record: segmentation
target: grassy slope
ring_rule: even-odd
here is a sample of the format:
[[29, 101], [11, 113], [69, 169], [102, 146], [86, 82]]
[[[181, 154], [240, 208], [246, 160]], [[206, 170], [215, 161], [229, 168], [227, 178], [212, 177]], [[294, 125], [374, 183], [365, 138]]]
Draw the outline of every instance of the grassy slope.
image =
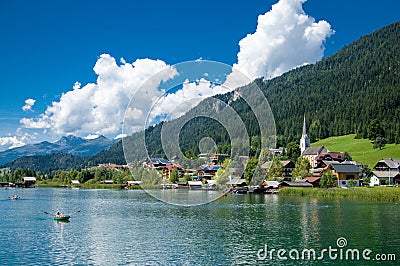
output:
[[354, 160], [358, 161], [372, 168], [377, 162], [383, 158], [400, 158], [400, 145], [391, 144], [387, 144], [382, 150], [374, 150], [373, 145], [369, 140], [365, 139], [354, 139], [355, 135], [351, 134], [346, 136], [332, 137], [325, 139], [320, 140], [310, 145], [313, 146], [325, 146], [329, 151], [336, 152], [348, 152]]

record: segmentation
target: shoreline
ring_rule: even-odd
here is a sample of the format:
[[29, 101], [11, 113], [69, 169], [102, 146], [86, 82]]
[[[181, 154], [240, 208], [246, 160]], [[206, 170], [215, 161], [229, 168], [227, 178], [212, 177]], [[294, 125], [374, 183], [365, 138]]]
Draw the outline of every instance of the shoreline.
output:
[[[385, 202], [400, 202], [400, 188], [388, 187], [357, 187], [344, 189], [342, 188], [302, 188], [286, 187], [284, 188], [280, 188], [278, 193], [275, 194], [283, 197], [290, 196], [295, 196], [315, 198], [333, 198], [344, 199], [361, 200]], [[89, 189], [106, 189], [129, 190], [146, 190], [140, 186], [131, 187], [130, 189], [124, 189], [119, 186], [121, 185], [113, 184], [96, 184], [73, 186], [64, 186], [52, 184], [38, 184], [38, 187], [69, 188], [68, 189], [78, 188]], [[250, 193], [254, 194], [258, 195], [258, 193]]]
[[344, 189], [342, 188], [328, 188], [330, 189], [322, 188], [296, 188], [289, 187], [285, 188], [281, 188], [278, 194], [281, 196], [297, 196], [315, 198], [331, 198], [359, 200], [375, 201], [384, 202], [400, 202], [400, 189], [391, 187], [357, 187]]

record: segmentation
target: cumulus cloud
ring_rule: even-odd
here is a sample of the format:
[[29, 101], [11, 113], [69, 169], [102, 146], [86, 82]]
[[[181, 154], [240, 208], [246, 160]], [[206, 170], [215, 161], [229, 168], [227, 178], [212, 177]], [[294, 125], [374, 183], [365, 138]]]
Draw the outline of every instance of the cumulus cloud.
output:
[[15, 148], [15, 147], [19, 147], [25, 145], [25, 143], [23, 140], [19, 139], [15, 136], [9, 136], [5, 137], [0, 137], [0, 148], [1, 150]]
[[23, 136], [12, 136], [0, 137], [0, 151], [8, 149], [10, 149], [18, 147], [23, 146], [27, 143], [24, 142], [27, 140], [27, 136], [25, 135], [21, 135]]
[[[324, 41], [334, 33], [329, 23], [323, 20], [316, 22], [314, 18], [307, 15], [303, 10], [302, 5], [307, 0], [281, 0], [273, 5], [271, 10], [266, 13], [259, 16], [256, 31], [248, 35], [239, 42], [240, 49], [237, 55], [237, 63], [233, 65], [234, 69], [246, 75], [252, 80], [256, 78], [262, 77], [270, 79], [299, 66], [312, 63], [322, 59], [324, 51]], [[235, 80], [235, 71], [228, 77], [227, 82], [235, 86], [246, 85]]]
[[194, 81], [184, 80], [180, 89], [172, 92], [164, 90], [160, 90], [156, 92], [147, 90], [138, 92], [132, 99], [132, 101], [126, 111], [124, 123], [124, 133], [129, 135], [131, 133], [143, 130], [149, 126], [156, 124], [162, 121], [174, 119], [183, 115], [192, 108], [199, 104], [203, 100], [214, 95], [228, 92], [230, 89], [222, 85], [218, 85], [203, 78]]
[[[201, 100], [214, 95], [228, 92], [229, 90], [222, 86], [214, 84], [204, 78], [192, 82], [184, 81], [181, 89], [171, 93], [159, 88], [161, 84], [179, 75], [176, 69], [160, 60], [140, 59], [131, 64], [120, 58], [121, 65], [117, 65], [116, 59], [107, 54], [103, 54], [98, 59], [93, 69], [98, 76], [96, 83], [90, 83], [83, 86], [78, 82], [74, 84], [72, 90], [62, 94], [59, 101], [55, 101], [47, 107], [46, 111], [35, 118], [20, 118], [20, 123], [24, 128], [37, 129], [47, 129], [56, 135], [66, 135], [71, 134], [85, 136], [89, 138], [102, 134], [107, 135], [113, 135], [121, 131], [123, 123], [128, 124], [130, 129], [123, 133], [133, 133], [144, 129], [147, 120], [147, 125], [167, 119], [173, 119], [179, 117], [198, 104]], [[132, 103], [129, 102], [132, 97]]]
[[36, 142], [37, 140], [38, 134], [35, 132], [27, 132], [23, 130], [21, 129], [23, 128], [18, 128], [14, 134], [9, 134], [5, 136], [0, 137], [0, 151], [11, 149], [26, 145], [26, 144]]
[[51, 127], [51, 126], [46, 120], [46, 116], [42, 114], [40, 119], [28, 118], [22, 118], [20, 119], [20, 123], [24, 128], [35, 129], [46, 129]]
[[152, 110], [150, 114], [150, 118], [153, 119], [159, 116], [163, 117], [164, 115], [170, 119], [174, 119], [179, 117], [185, 114], [189, 110], [197, 105], [206, 98], [213, 96], [217, 94], [222, 94], [231, 90], [224, 86], [216, 85], [202, 77], [201, 79], [194, 82], [189, 82], [189, 80], [185, 80], [183, 84], [182, 88], [174, 93], [167, 94], [163, 97], [161, 97]]
[[32, 108], [36, 101], [36, 100], [30, 98], [25, 100], [25, 104], [22, 108], [23, 111], [32, 111]]
[[162, 70], [163, 75], [156, 75], [156, 78], [152, 78], [153, 82], [148, 84], [148, 95], [143, 95], [144, 98], [151, 98], [154, 96], [158, 96], [162, 93], [158, 89], [159, 84], [177, 75], [176, 70], [161, 60], [143, 59], [138, 59], [131, 64], [121, 60], [122, 64], [118, 65], [113, 57], [107, 54], [103, 54], [98, 59], [93, 69], [98, 76], [96, 83], [89, 83], [82, 87], [80, 83], [76, 82], [71, 90], [62, 94], [59, 101], [54, 101], [51, 106], [47, 107], [46, 111], [34, 119], [30, 118], [22, 118], [20, 122], [24, 128], [49, 128], [54, 134], [61, 135], [73, 134], [77, 135], [98, 134], [114, 134], [120, 130], [126, 108], [132, 95], [133, 95], [139, 86], [151, 77]]

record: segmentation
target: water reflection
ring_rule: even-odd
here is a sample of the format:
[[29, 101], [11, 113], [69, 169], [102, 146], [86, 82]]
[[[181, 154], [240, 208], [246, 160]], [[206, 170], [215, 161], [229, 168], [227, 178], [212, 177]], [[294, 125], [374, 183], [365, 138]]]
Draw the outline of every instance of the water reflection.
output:
[[[267, 245], [272, 248], [326, 248], [330, 245], [335, 245], [337, 238], [343, 237], [347, 239], [349, 247], [362, 249], [369, 248], [377, 252], [392, 252], [400, 255], [400, 243], [397, 226], [400, 216], [399, 205], [392, 203], [383, 203], [342, 200], [314, 199], [291, 197], [281, 197], [277, 195], [230, 195], [210, 203], [194, 207], [175, 206], [161, 202], [141, 191], [44, 189], [20, 191], [24, 194], [24, 201], [3, 201], [0, 210], [0, 251], [1, 265], [41, 265], [58, 264], [71, 265], [75, 264], [92, 265], [204, 265], [261, 264], [257, 257], [257, 251]], [[69, 223], [56, 223], [50, 215], [45, 215], [42, 211], [53, 211], [58, 209], [72, 212], [79, 209], [82, 211], [72, 217]], [[195, 197], [208, 196], [194, 193]]]

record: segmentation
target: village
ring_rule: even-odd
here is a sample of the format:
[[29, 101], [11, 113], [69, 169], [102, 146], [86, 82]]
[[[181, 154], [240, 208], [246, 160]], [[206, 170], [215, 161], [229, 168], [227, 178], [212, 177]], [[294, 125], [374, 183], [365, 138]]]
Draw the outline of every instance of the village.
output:
[[[216, 189], [222, 185], [218, 183], [218, 173], [225, 170], [229, 171], [228, 180], [222, 184], [223, 191], [243, 194], [250, 193], [277, 193], [282, 187], [299, 187], [303, 188], [322, 187], [334, 187], [345, 188], [361, 186], [397, 186], [400, 182], [400, 159], [385, 158], [375, 163], [371, 171], [366, 173], [362, 163], [348, 159], [345, 152], [332, 152], [322, 146], [310, 146], [310, 140], [307, 134], [306, 122], [304, 117], [302, 136], [299, 143], [301, 154], [299, 159], [308, 162], [304, 176], [294, 175], [297, 163], [282, 156], [284, 149], [270, 148], [270, 152], [274, 154], [275, 159], [262, 162], [261, 166], [263, 179], [259, 184], [249, 184], [249, 181], [243, 178], [243, 169], [232, 168], [224, 169], [223, 162], [229, 158], [229, 154], [222, 154], [214, 153], [210, 154], [204, 153], [198, 156], [208, 162], [195, 169], [189, 169], [182, 167], [175, 159], [169, 160], [162, 158], [150, 158], [141, 164], [143, 168], [157, 170], [162, 177], [162, 183], [161, 188], [166, 189], [178, 188], [185, 189]], [[127, 187], [141, 184], [141, 181], [128, 181]], [[278, 173], [271, 171], [271, 167], [276, 167], [277, 161], [280, 168]], [[102, 166], [119, 168], [128, 166], [109, 165]]]
[[[302, 135], [298, 145], [301, 154], [296, 161], [287, 158], [285, 148], [269, 148], [269, 154], [274, 155], [267, 160], [259, 162], [260, 171], [257, 178], [250, 179], [244, 175], [246, 163], [237, 168], [229, 167], [230, 155], [219, 153], [200, 153], [197, 159], [204, 163], [197, 167], [182, 166], [177, 158], [168, 159], [155, 157], [136, 164], [120, 165], [112, 163], [99, 164], [96, 169], [104, 169], [116, 172], [131, 172], [131, 178], [119, 182], [112, 178], [104, 178], [98, 181], [103, 185], [113, 187], [118, 186], [123, 189], [138, 188], [187, 189], [222, 190], [224, 194], [228, 192], [241, 194], [254, 193], [277, 193], [280, 188], [289, 187], [310, 188], [317, 187], [328, 188], [332, 187], [345, 188], [363, 186], [367, 187], [384, 186], [397, 186], [400, 182], [400, 159], [385, 158], [375, 163], [372, 169], [366, 171], [362, 163], [352, 160], [346, 152], [337, 151], [333, 152], [322, 146], [311, 146], [307, 131], [306, 121], [304, 116]], [[20, 182], [0, 182], [0, 186], [29, 187], [36, 186], [36, 178], [31, 176], [24, 176]], [[68, 176], [68, 184], [63, 184], [62, 187], [80, 187], [83, 180]], [[145, 175], [151, 171], [151, 185], [149, 188]], [[134, 173], [133, 169], [142, 169], [141, 174]], [[249, 160], [248, 156], [243, 156], [245, 160]]]

